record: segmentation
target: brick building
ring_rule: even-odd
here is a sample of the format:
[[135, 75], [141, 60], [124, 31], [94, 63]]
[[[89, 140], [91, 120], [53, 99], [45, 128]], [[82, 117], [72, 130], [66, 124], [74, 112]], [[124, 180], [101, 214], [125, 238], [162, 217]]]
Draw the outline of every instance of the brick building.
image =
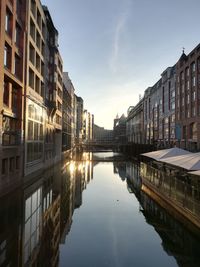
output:
[[181, 56], [176, 65], [176, 121], [176, 135], [177, 145], [188, 150], [195, 151], [200, 149], [200, 107], [199, 103], [200, 99], [200, 44], [196, 47], [187, 55], [183, 52], [182, 56]]
[[25, 38], [26, 6], [27, 2], [18, 0], [18, 1], [1, 0], [0, 3], [0, 171], [0, 191], [4, 192], [8, 189], [11, 189], [19, 184], [23, 171], [22, 169], [23, 157], [23, 143], [24, 135], [23, 137], [24, 117], [24, 101], [23, 97], [24, 93], [24, 87], [25, 53], [26, 50], [25, 45]]

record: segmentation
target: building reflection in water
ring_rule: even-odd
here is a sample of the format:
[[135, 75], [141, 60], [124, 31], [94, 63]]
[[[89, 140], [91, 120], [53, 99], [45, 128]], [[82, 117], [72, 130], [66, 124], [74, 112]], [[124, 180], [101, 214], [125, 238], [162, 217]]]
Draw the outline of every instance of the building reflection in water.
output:
[[20, 266], [20, 259], [19, 255], [21, 251], [21, 244], [20, 246], [21, 238], [21, 230], [22, 224], [21, 219], [22, 215], [21, 200], [21, 191], [16, 191], [13, 193], [8, 195], [1, 198], [0, 203], [0, 259], [0, 266]]
[[73, 160], [66, 162], [39, 174], [32, 178], [32, 183], [24, 188], [2, 197], [0, 201], [0, 256], [0, 266], [11, 266], [15, 267], [28, 266], [59, 266], [59, 244], [64, 243], [71, 226], [74, 210], [82, 205], [82, 194], [87, 185], [93, 177], [92, 153], [84, 153], [80, 155], [73, 156]]
[[[1, 218], [0, 223], [0, 266], [12, 266], [16, 267], [29, 266], [59, 266], [59, 244], [65, 243], [66, 239], [71, 227], [73, 214], [76, 209], [80, 208], [83, 202], [83, 192], [87, 187], [88, 183], [93, 179], [93, 169], [94, 165], [91, 153], [78, 154], [73, 156], [71, 161], [67, 161], [34, 177], [31, 184], [25, 186], [25, 188], [14, 192], [7, 196], [1, 197], [0, 206], [0, 214]], [[139, 211], [144, 215], [146, 222], [153, 226], [155, 230], [159, 235], [162, 241], [162, 245], [167, 254], [171, 255], [176, 259], [177, 263], [180, 267], [195, 267], [200, 266], [200, 237], [194, 235], [192, 231], [187, 229], [156, 202], [141, 190], [141, 181], [139, 173], [139, 165], [134, 162], [113, 162], [113, 172], [119, 175], [122, 180], [127, 183], [127, 188], [129, 193], [134, 193], [139, 202]]]
[[61, 243], [65, 243], [66, 237], [70, 230], [72, 222], [72, 217], [75, 209], [80, 207], [82, 204], [82, 192], [86, 189], [87, 185], [93, 178], [93, 172], [92, 153], [88, 152], [88, 153], [84, 152], [84, 153], [75, 157], [76, 161], [71, 161], [66, 164], [62, 172], [61, 197]]
[[155, 230], [159, 235], [162, 241], [162, 245], [167, 254], [174, 257], [176, 259], [178, 266], [183, 267], [187, 266], [190, 267], [200, 267], [200, 231], [195, 228], [188, 229], [179, 221], [163, 208], [147, 194], [141, 190], [142, 182], [140, 177], [139, 168], [139, 164], [130, 162], [126, 164], [126, 178], [128, 191], [131, 193], [134, 193], [140, 203], [139, 210], [145, 216], [146, 222], [153, 226]]

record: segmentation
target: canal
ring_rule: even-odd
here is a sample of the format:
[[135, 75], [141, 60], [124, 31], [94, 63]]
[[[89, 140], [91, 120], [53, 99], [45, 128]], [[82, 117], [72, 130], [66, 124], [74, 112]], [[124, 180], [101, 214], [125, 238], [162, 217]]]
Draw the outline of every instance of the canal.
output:
[[121, 155], [110, 152], [94, 153], [85, 152], [73, 156], [71, 159], [32, 178], [31, 182], [22, 188], [6, 196], [1, 197], [0, 206], [0, 266], [38, 266], [101, 267], [105, 266], [116, 267], [134, 266], [139, 267], [169, 267], [173, 266], [186, 267], [200, 267], [200, 231], [186, 226], [168, 211], [164, 209], [148, 195], [141, 190], [141, 181], [139, 173], [139, 163], [127, 160]]

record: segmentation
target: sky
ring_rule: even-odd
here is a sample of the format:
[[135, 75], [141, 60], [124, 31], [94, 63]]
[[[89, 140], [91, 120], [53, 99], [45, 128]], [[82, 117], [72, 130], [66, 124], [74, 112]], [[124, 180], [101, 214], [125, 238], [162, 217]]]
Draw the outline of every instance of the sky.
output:
[[75, 93], [83, 98], [84, 102], [84, 108], [94, 114], [95, 124], [108, 129], [113, 129], [113, 121], [116, 115], [127, 114], [128, 107], [136, 105], [139, 100], [139, 95], [143, 96], [145, 88], [154, 85], [157, 80], [159, 80], [161, 74], [166, 68], [175, 64], [181, 55], [184, 46], [187, 55], [194, 47], [200, 43], [200, 0], [194, 0], [78, 0], [41, 0], [42, 4], [47, 5], [51, 14], [55, 26], [59, 33], [59, 48], [64, 64], [64, 71], [68, 72], [75, 88]]

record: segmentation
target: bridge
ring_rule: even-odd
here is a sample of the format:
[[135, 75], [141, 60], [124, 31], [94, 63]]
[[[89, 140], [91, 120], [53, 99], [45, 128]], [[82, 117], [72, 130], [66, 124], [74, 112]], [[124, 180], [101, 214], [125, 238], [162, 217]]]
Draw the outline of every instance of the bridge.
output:
[[112, 142], [102, 142], [92, 141], [90, 142], [84, 143], [82, 146], [84, 149], [92, 151], [100, 151], [117, 150], [120, 146], [120, 144]]

